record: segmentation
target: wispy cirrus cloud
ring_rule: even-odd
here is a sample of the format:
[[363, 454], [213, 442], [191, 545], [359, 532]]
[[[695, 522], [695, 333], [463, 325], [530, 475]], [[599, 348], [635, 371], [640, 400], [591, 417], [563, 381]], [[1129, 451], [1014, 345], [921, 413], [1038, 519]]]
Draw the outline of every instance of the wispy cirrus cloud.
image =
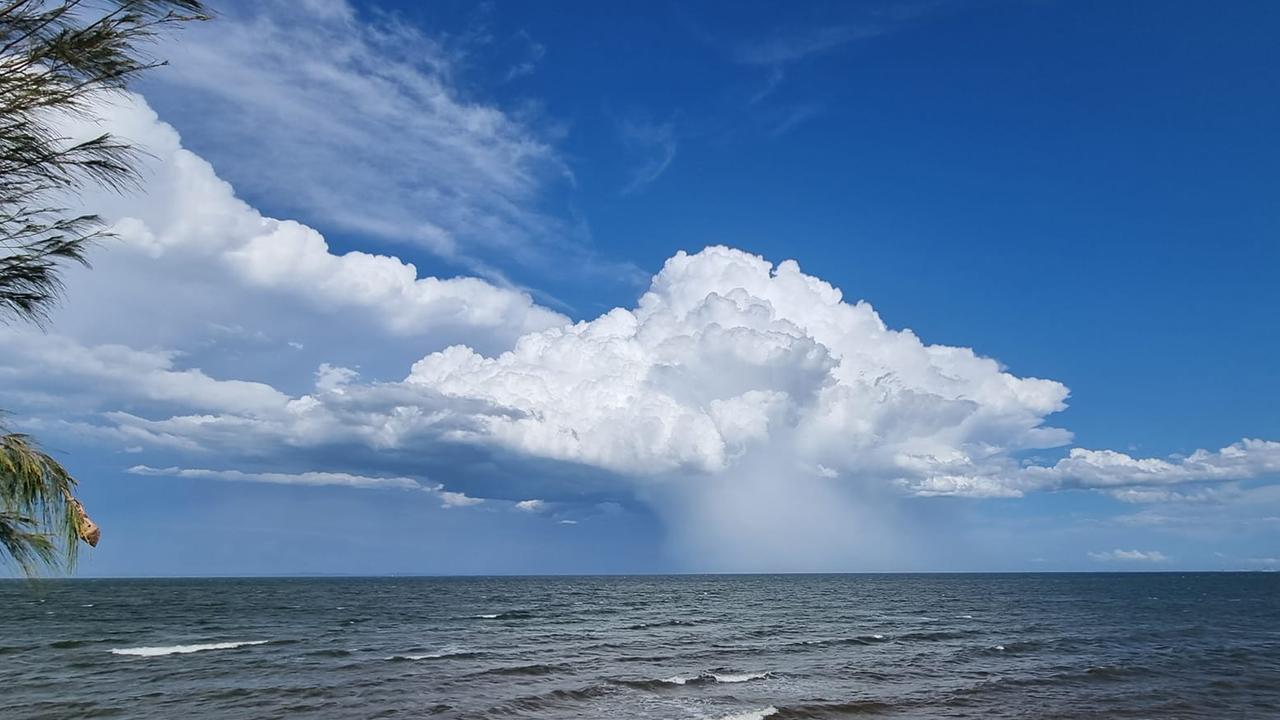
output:
[[786, 109], [775, 121], [768, 133], [771, 138], [777, 138], [787, 134], [809, 121], [819, 116], [823, 110], [823, 105], [816, 103], [807, 103]]
[[763, 83], [750, 97], [749, 104], [757, 104], [775, 93], [784, 82], [791, 67], [817, 57], [829, 54], [856, 43], [894, 33], [939, 11], [949, 4], [943, 0], [892, 0], [888, 2], [836, 5], [831, 12], [818, 12], [807, 22], [775, 27], [769, 34], [731, 40], [716, 37], [712, 42], [723, 48], [728, 58], [735, 63], [767, 70]]
[[776, 31], [773, 35], [741, 43], [733, 49], [732, 56], [735, 61], [745, 64], [778, 68], [809, 57], [827, 52], [854, 41], [884, 34], [888, 26], [880, 22], [868, 20], [855, 24], [811, 27]]
[[[272, 0], [228, 8], [216, 23], [194, 29], [163, 50], [171, 64], [148, 82], [146, 94], [239, 191], [283, 214], [303, 217], [323, 228], [416, 245], [474, 274], [506, 284], [507, 269], [518, 264], [553, 273], [568, 255], [582, 271], [627, 276], [630, 267], [595, 258], [568, 207], [555, 207], [549, 197], [571, 186], [572, 173], [553, 145], [557, 130], [528, 107], [510, 111], [485, 98], [473, 79], [465, 80], [471, 44], [492, 41], [484, 32], [475, 37], [437, 36], [379, 11], [358, 12], [344, 0], [297, 3]], [[521, 35], [522, 59], [509, 70], [507, 80], [532, 72], [546, 48]]]
[[521, 58], [510, 66], [503, 77], [503, 82], [509, 82], [534, 73], [546, 54], [547, 50], [546, 46], [534, 40], [527, 31], [521, 30], [514, 35], [513, 42], [521, 45], [523, 50]]
[[624, 196], [641, 192], [659, 178], [670, 166], [676, 156], [678, 146], [675, 121], [657, 123], [631, 118], [619, 122], [618, 130], [624, 146], [634, 159], [629, 178], [621, 191]]

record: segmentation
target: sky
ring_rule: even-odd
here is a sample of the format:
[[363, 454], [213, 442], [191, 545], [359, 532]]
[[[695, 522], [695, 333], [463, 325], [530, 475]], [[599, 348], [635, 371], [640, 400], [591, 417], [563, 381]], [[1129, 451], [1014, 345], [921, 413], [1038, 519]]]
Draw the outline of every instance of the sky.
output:
[[888, 571], [1280, 570], [1280, 282], [1280, 101], [1279, 8], [1274, 3], [981, 1], [826, 3], [418, 3], [273, 0], [217, 4], [218, 16], [154, 48], [167, 61], [130, 94], [101, 105], [99, 121], [63, 120], [68, 138], [111, 131], [148, 150], [141, 189], [124, 196], [95, 191], [67, 202], [103, 215], [117, 235], [94, 250], [91, 269], [68, 270], [66, 297], [47, 328], [0, 326], [0, 400], [10, 429], [32, 433], [80, 479], [80, 494], [104, 537], [81, 553], [80, 576]]

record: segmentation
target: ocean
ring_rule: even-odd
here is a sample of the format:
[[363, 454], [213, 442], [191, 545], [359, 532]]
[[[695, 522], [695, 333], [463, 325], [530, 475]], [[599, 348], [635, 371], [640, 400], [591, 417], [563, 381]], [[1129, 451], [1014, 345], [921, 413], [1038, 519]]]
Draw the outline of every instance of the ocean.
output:
[[769, 718], [1280, 718], [1280, 573], [813, 575], [593, 577], [58, 580], [39, 583], [0, 581], [0, 716], [7, 718], [550, 718], [751, 720]]

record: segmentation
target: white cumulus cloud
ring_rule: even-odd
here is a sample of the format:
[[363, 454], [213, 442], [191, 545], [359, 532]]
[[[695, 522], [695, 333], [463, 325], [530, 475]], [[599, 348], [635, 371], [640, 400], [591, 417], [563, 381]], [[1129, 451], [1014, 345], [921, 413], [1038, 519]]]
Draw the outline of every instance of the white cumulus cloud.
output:
[[[220, 275], [234, 287], [257, 293], [295, 298], [322, 312], [350, 308], [363, 312], [397, 335], [410, 335], [444, 327], [483, 328], [489, 332], [518, 334], [562, 323], [565, 318], [534, 304], [528, 295], [470, 277], [440, 278], [419, 276], [414, 266], [391, 256], [354, 251], [336, 254], [316, 230], [297, 222], [266, 217], [236, 197], [231, 186], [219, 178], [209, 163], [182, 147], [178, 134], [157, 116], [139, 96], [129, 96], [120, 102], [103, 108], [104, 126], [144, 147], [150, 156], [143, 171], [147, 180], [143, 193], [125, 197], [96, 196], [92, 206], [112, 223], [122, 242], [111, 247], [110, 260], [129, 253], [128, 261], [142, 267], [151, 279], [186, 275], [178, 266], [201, 263], [204, 283]], [[96, 126], [72, 128], [73, 133], [87, 135], [102, 130]], [[231, 326], [251, 315], [247, 312], [226, 322]], [[218, 314], [211, 313], [204, 322], [216, 321]]]
[[406, 383], [522, 412], [483, 420], [489, 439], [531, 454], [600, 466], [623, 474], [650, 475], [682, 470], [711, 473], [728, 471], [751, 449], [764, 446], [824, 469], [822, 475], [926, 478], [959, 467], [994, 464], [1017, 450], [1058, 446], [1070, 440], [1070, 433], [1044, 424], [1047, 415], [1064, 408], [1068, 389], [1054, 381], [1016, 377], [970, 349], [926, 344], [909, 331], [888, 329], [869, 304], [844, 302], [841, 292], [788, 261], [774, 266], [760, 257], [723, 247], [713, 247], [696, 254], [679, 253], [667, 262], [635, 309], [616, 309], [592, 321], [525, 335], [510, 352], [489, 358], [461, 345], [434, 353], [415, 364]]
[[1109, 450], [1071, 449], [1067, 456], [1051, 466], [1029, 466], [1012, 469], [998, 465], [986, 468], [972, 467], [973, 473], [935, 475], [915, 481], [904, 481], [904, 485], [918, 495], [996, 496], [1017, 497], [1027, 492], [1076, 488], [1105, 489], [1118, 499], [1128, 502], [1160, 502], [1210, 500], [1210, 491], [1180, 493], [1158, 487], [1192, 483], [1211, 483], [1252, 479], [1280, 474], [1280, 442], [1257, 439], [1245, 439], [1215, 451], [1200, 449], [1185, 457], [1164, 458], [1135, 458], [1125, 453]]
[[429, 489], [438, 495], [441, 500], [442, 506], [447, 509], [473, 506], [483, 503], [484, 499], [469, 496], [461, 492], [445, 490], [441, 484]]
[[[823, 568], [885, 553], [884, 544], [908, 545], [895, 527], [896, 495], [1012, 497], [1035, 491], [1093, 487], [1136, 502], [1171, 501], [1141, 491], [1173, 484], [1224, 482], [1274, 474], [1278, 443], [1254, 439], [1169, 460], [1137, 459], [1118, 452], [1075, 449], [1054, 465], [1026, 465], [1020, 453], [1065, 445], [1072, 435], [1047, 420], [1066, 406], [1067, 387], [1051, 380], [1019, 376], [968, 348], [927, 344], [910, 331], [889, 328], [868, 303], [846, 301], [839, 290], [788, 261], [777, 264], [729, 247], [672, 256], [633, 308], [616, 308], [592, 320], [527, 332], [506, 352], [487, 355], [463, 344], [426, 354], [401, 381], [366, 381], [348, 367], [322, 363], [313, 383], [297, 394], [169, 367], [163, 353], [121, 393], [142, 394], [182, 379], [199, 390], [164, 398], [200, 413], [108, 412], [96, 427], [129, 442], [230, 453], [343, 449], [349, 457], [433, 460], [463, 447], [516, 463], [525, 458], [596, 469], [617, 492], [647, 502], [663, 516], [679, 550], [722, 568]], [[134, 354], [113, 350], [99, 363], [64, 370], [91, 378], [136, 376]], [[504, 499], [520, 510], [536, 511], [544, 501], [530, 500], [513, 481]], [[447, 508], [477, 504], [481, 499], [433, 486]], [[570, 497], [576, 488], [557, 484], [554, 464], [539, 487]], [[224, 384], [229, 391], [220, 406], [204, 401]], [[764, 530], [778, 525], [792, 528], [784, 536]]]
[[[106, 110], [106, 125], [150, 151], [143, 194], [93, 199], [119, 236], [96, 257], [97, 267], [69, 276], [70, 293], [51, 334], [17, 328], [0, 330], [0, 405], [24, 411], [23, 420], [125, 447], [272, 465], [274, 472], [137, 467], [139, 473], [278, 483], [418, 486], [448, 507], [467, 507], [492, 499], [532, 512], [589, 492], [648, 503], [672, 532], [674, 551], [717, 568], [822, 569], [909, 544], [895, 529], [900, 496], [1014, 497], [1033, 492], [1090, 487], [1131, 502], [1162, 503], [1213, 497], [1203, 486], [1280, 474], [1280, 443], [1255, 438], [1181, 457], [1139, 459], [1121, 452], [1075, 448], [1053, 464], [1027, 464], [1027, 453], [1068, 446], [1072, 433], [1050, 422], [1067, 405], [1068, 388], [1053, 380], [1022, 376], [970, 348], [930, 344], [907, 329], [889, 328], [868, 302], [847, 300], [841, 291], [789, 260], [778, 263], [721, 245], [670, 257], [636, 303], [577, 323], [536, 304], [529, 295], [476, 278], [426, 278], [397, 256], [334, 251], [317, 231], [297, 222], [269, 218], [236, 197], [231, 188], [135, 95]], [[462, 455], [480, 472], [523, 465], [499, 492], [473, 497], [467, 484], [425, 485], [407, 476], [433, 473]], [[313, 472], [337, 457], [354, 472]]]

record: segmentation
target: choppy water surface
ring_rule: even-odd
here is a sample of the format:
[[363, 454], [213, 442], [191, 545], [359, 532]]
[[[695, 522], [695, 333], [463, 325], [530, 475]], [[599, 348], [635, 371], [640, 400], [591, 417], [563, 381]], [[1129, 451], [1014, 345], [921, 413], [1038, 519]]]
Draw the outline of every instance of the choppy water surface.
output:
[[86, 580], [43, 583], [0, 582], [0, 716], [16, 718], [128, 717], [521, 718], [1035, 718], [1102, 717], [1166, 718], [1280, 717], [1280, 574], [1097, 574], [1069, 575], [704, 576], [608, 578]]

